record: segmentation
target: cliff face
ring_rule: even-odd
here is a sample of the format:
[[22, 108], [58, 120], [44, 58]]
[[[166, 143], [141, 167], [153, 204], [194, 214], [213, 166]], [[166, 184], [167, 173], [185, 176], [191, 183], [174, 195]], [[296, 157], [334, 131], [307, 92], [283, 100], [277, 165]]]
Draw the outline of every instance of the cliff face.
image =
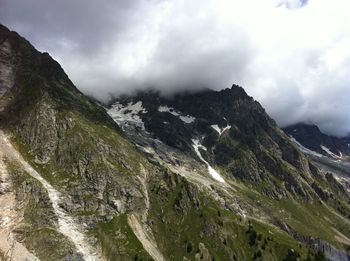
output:
[[[0, 202], [11, 196], [18, 211], [17, 215], [8, 215], [12, 225], [0, 230], [7, 233], [27, 251], [27, 258], [45, 260], [133, 260], [248, 260], [252, 259], [273, 260], [296, 257], [315, 259], [318, 248], [312, 248], [308, 242], [320, 239], [335, 246], [332, 253], [349, 245], [349, 195], [333, 177], [319, 172], [289, 140], [259, 104], [246, 94], [242, 88], [237, 86], [219, 92], [205, 91], [194, 94], [185, 93], [171, 98], [165, 98], [152, 91], [140, 93], [134, 96], [118, 98], [107, 110], [83, 95], [72, 83], [59, 65], [47, 54], [39, 52], [19, 35], [0, 26], [0, 127], [2, 175], [10, 186], [1, 186]], [[9, 258], [8, 249], [0, 245], [0, 257]]]

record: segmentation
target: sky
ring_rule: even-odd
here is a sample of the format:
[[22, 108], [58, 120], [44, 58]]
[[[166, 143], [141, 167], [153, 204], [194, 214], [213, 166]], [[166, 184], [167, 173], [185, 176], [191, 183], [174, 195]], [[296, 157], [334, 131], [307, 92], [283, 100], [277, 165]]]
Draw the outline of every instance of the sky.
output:
[[117, 95], [139, 89], [153, 87], [167, 95], [182, 90], [206, 88], [217, 90], [229, 87], [234, 83], [243, 86], [247, 92], [262, 104], [270, 115], [281, 127], [299, 122], [316, 123], [325, 133], [340, 136], [350, 133], [350, 0], [344, 0], [148, 0], [0, 0], [0, 22], [24, 36], [39, 50], [49, 52], [61, 65], [78, 88], [85, 93], [103, 101]]

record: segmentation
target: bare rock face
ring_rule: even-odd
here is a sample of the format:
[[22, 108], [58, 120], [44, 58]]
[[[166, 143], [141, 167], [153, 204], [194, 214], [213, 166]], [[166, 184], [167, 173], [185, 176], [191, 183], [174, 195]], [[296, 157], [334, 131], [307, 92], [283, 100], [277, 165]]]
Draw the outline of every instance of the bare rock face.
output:
[[195, 256], [195, 260], [198, 261], [210, 261], [212, 260], [210, 254], [208, 250], [203, 243], [199, 243], [199, 254], [198, 252]]
[[9, 42], [5, 40], [0, 46], [0, 98], [5, 93], [9, 90], [8, 89], [12, 88], [14, 84], [14, 57], [12, 54], [11, 46]]
[[319, 239], [309, 238], [308, 243], [314, 250], [324, 254], [327, 258], [328, 260], [335, 261], [346, 261], [350, 260], [350, 255], [344, 251], [342, 251], [336, 248], [325, 241]]

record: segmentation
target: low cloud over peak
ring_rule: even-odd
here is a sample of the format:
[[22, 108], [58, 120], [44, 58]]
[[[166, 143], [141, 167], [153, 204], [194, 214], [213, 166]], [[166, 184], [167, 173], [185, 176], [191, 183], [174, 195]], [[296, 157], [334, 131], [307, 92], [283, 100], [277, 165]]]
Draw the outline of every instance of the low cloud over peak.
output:
[[0, 22], [23, 35], [42, 51], [47, 51], [60, 62], [80, 90], [105, 101], [111, 96], [139, 89], [153, 87], [165, 93], [206, 87], [218, 90], [230, 86], [234, 83], [244, 86], [248, 93], [261, 102], [270, 114], [282, 126], [301, 121], [312, 121], [324, 131], [336, 135], [346, 135], [350, 130], [350, 79], [350, 22], [348, 18], [349, 0], [337, 0], [330, 2], [326, 0], [263, 0], [259, 1], [223, 0], [188, 1], [176, 0], [132, 0], [128, 1], [58, 0], [1, 0], [0, 5]]

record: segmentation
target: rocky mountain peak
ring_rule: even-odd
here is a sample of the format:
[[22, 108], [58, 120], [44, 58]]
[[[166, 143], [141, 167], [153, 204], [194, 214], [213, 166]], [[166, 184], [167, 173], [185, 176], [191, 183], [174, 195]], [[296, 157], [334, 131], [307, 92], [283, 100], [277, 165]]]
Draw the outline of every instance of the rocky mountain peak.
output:
[[[178, 93], [172, 96], [162, 96], [158, 91], [140, 91], [133, 95], [127, 96], [125, 95], [118, 98], [109, 105], [110, 108], [117, 104], [120, 108], [137, 104], [142, 107], [142, 113], [129, 111], [138, 115], [141, 119], [146, 129], [158, 138], [168, 144], [175, 145], [177, 148], [185, 150], [192, 150], [192, 140], [197, 135], [216, 133], [215, 128], [211, 127], [217, 125], [219, 129], [234, 125], [237, 127], [244, 128], [251, 133], [251, 126], [259, 124], [259, 128], [264, 128], [269, 125], [274, 126], [274, 121], [269, 118], [260, 104], [247, 95], [243, 88], [234, 84], [232, 88], [228, 88], [220, 91], [215, 91], [207, 89], [193, 93], [186, 92]], [[261, 122], [256, 122], [257, 118]]]

